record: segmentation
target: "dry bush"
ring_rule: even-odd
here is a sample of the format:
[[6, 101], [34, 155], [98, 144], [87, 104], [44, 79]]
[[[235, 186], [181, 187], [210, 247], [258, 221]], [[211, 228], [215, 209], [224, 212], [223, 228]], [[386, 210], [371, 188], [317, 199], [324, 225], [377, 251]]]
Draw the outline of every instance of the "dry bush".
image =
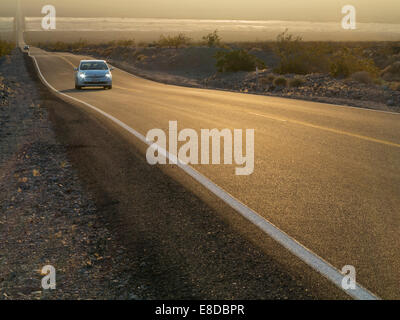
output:
[[387, 81], [400, 81], [400, 61], [397, 61], [392, 64], [388, 66], [383, 70], [381, 74], [383, 79]]
[[9, 55], [15, 46], [14, 43], [8, 41], [0, 40], [0, 57], [5, 55]]
[[249, 54], [247, 51], [240, 49], [241, 50], [222, 51], [218, 51], [215, 56], [216, 60], [217, 60], [216, 65], [219, 72], [225, 72], [252, 71], [256, 70], [256, 66], [260, 69], [265, 69], [265, 63], [253, 55]]
[[374, 81], [369, 72], [365, 71], [359, 71], [357, 72], [356, 72], [351, 75], [351, 79], [352, 79], [355, 81], [365, 84], [372, 84]]
[[262, 77], [259, 79], [259, 83], [264, 86], [266, 86], [272, 84], [275, 79], [275, 76], [272, 74], [270, 74], [264, 77]]
[[369, 73], [371, 77], [375, 78], [379, 73], [379, 71], [372, 59], [363, 57], [362, 52], [359, 51], [361, 49], [344, 47], [333, 54], [331, 65], [331, 75], [335, 77], [348, 77], [352, 74], [362, 71]]
[[143, 54], [139, 54], [138, 56], [137, 54], [136, 60], [139, 61], [143, 61], [147, 59], [147, 56]]
[[79, 41], [67, 43], [67, 42], [58, 41], [53, 43], [54, 42], [39, 43], [37, 47], [52, 51], [67, 51], [80, 50], [80, 49], [88, 47], [88, 42], [84, 40], [79, 40]]
[[156, 46], [161, 47], [172, 47], [177, 48], [186, 46], [191, 44], [191, 38], [187, 37], [185, 34], [181, 33], [175, 36], [167, 36], [161, 35], [160, 39], [159, 40], [156, 44]]
[[278, 35], [275, 45], [275, 51], [281, 61], [275, 71], [281, 74], [291, 74], [328, 73], [335, 77], [348, 77], [352, 74], [362, 71], [368, 72], [373, 79], [378, 75], [379, 71], [374, 62], [368, 55], [370, 52], [366, 49], [365, 45], [359, 44], [324, 42], [304, 42], [301, 37], [296, 37], [290, 34], [286, 31]]
[[218, 34], [218, 30], [213, 31], [215, 32], [210, 33], [205, 36], [202, 37], [203, 43], [209, 47], [219, 47], [221, 44], [221, 38]]
[[293, 88], [297, 87], [301, 87], [305, 82], [304, 78], [298, 77], [296, 77], [289, 80], [289, 86]]
[[286, 87], [288, 84], [288, 82], [286, 78], [282, 76], [275, 78], [273, 82], [274, 86], [279, 87]]
[[322, 42], [308, 43], [304, 42], [301, 37], [296, 37], [288, 33], [286, 29], [284, 32], [278, 35], [276, 43], [274, 45], [274, 50], [280, 60], [279, 65], [275, 70], [278, 74], [307, 74], [315, 72], [327, 72], [329, 69], [329, 59], [328, 54], [330, 49], [329, 44], [323, 43]]
[[101, 49], [99, 53], [103, 56], [109, 57], [113, 54], [114, 50], [114, 48], [113, 47], [110, 47], [106, 48], [102, 50]]
[[108, 46], [112, 46], [117, 47], [115, 46], [126, 47], [134, 47], [136, 44], [134, 39], [130, 39], [128, 40], [114, 40], [107, 43]]
[[400, 91], [400, 82], [395, 82], [391, 84], [391, 89], [396, 91]]

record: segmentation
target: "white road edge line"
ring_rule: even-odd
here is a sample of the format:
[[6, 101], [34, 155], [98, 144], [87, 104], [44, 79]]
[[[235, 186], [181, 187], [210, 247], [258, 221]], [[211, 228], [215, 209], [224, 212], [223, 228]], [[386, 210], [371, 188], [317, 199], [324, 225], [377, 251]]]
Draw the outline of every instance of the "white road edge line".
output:
[[[255, 225], [305, 263], [328, 279], [352, 298], [360, 300], [377, 300], [381, 299], [368, 290], [357, 283], [355, 289], [344, 290], [342, 287], [342, 281], [344, 276], [339, 270], [304, 246], [257, 213], [245, 205], [197, 171], [188, 165], [183, 163], [174, 155], [162, 148], [158, 148], [159, 152], [173, 163], [177, 162], [177, 166], [227, 204]], [[29, 56], [34, 60], [37, 71], [43, 83], [50, 89], [56, 93], [67, 98], [82, 104], [97, 112], [122, 127], [144, 143], [150, 146], [153, 142], [148, 140], [141, 134], [121, 121], [92, 105], [88, 103], [59, 91], [47, 82], [40, 69], [36, 58], [29, 53]]]

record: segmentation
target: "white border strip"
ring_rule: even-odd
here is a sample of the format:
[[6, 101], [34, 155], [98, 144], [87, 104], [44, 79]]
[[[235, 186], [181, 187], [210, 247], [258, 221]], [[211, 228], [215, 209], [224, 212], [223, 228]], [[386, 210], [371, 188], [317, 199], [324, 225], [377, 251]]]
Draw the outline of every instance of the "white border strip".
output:
[[[177, 163], [177, 166], [227, 204], [234, 209], [244, 217], [258, 227], [276, 241], [287, 249], [293, 254], [328, 279], [347, 294], [355, 299], [364, 300], [378, 300], [379, 298], [361, 285], [357, 284], [355, 289], [344, 290], [342, 287], [342, 282], [344, 275], [332, 265], [304, 246], [257, 213], [245, 205], [197, 171], [181, 161], [174, 155], [159, 146], [158, 151], [173, 163]], [[141, 134], [121, 121], [92, 105], [74, 97], [68, 95], [59, 91], [49, 84], [43, 75], [37, 62], [36, 57], [29, 55], [34, 60], [37, 71], [43, 83], [54, 92], [60, 95], [82, 104], [99, 113], [126, 130], [144, 143], [150, 146], [154, 143], [148, 140]]]

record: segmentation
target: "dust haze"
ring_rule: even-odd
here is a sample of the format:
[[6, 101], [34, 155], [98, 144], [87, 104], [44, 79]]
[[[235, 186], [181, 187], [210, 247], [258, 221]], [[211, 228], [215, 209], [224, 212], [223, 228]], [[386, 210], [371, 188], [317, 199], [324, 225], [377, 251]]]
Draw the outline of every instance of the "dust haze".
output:
[[[236, 0], [149, 0], [145, 1], [119, 0], [112, 1], [96, 0], [54, 0], [50, 2], [57, 8], [57, 18], [123, 18], [138, 19], [137, 21], [114, 28], [100, 19], [92, 30], [84, 25], [75, 30], [69, 30], [70, 26], [76, 27], [76, 21], [60, 21], [56, 32], [40, 33], [40, 23], [31, 22], [31, 28], [26, 30], [28, 38], [37, 41], [60, 39], [66, 41], [73, 41], [80, 37], [92, 42], [105, 40], [134, 38], [139, 41], [152, 41], [158, 39], [161, 34], [173, 35], [181, 31], [195, 39], [199, 39], [205, 34], [218, 28], [225, 41], [262, 41], [275, 39], [276, 35], [288, 28], [293, 33], [301, 36], [306, 40], [365, 41], [400, 41], [400, 1], [394, 0], [369, 1], [361, 0], [324, 0], [250, 0], [246, 1]], [[346, 32], [340, 29], [340, 22], [342, 18], [341, 8], [350, 3], [356, 7], [358, 27], [356, 31]], [[42, 17], [41, 8], [49, 3], [47, 0], [21, 0], [23, 15], [27, 17]], [[1, 16], [13, 16], [15, 12], [15, 0], [1, 0]], [[272, 25], [259, 25], [255, 21], [272, 22]], [[172, 26], [171, 20], [176, 20]], [[77, 36], [76, 31], [82, 31]], [[211, 21], [204, 24], [204, 20]], [[149, 23], [153, 28], [148, 28]]]

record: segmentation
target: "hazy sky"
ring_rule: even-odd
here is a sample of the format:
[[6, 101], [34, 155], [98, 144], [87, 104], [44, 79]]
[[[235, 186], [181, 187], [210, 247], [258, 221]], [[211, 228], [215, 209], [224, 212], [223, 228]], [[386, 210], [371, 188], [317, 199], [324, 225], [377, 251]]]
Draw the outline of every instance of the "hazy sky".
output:
[[[351, 4], [357, 8], [358, 22], [375, 22], [400, 23], [400, 0], [276, 0], [21, 0], [27, 16], [40, 16], [41, 7], [46, 4], [52, 4], [56, 6], [58, 16], [93, 17], [99, 16], [104, 17], [110, 16], [127, 17], [174, 18], [224, 19], [277, 20], [326, 21], [337, 21], [341, 19], [341, 6]], [[12, 16], [16, 0], [0, 0], [0, 16]]]

